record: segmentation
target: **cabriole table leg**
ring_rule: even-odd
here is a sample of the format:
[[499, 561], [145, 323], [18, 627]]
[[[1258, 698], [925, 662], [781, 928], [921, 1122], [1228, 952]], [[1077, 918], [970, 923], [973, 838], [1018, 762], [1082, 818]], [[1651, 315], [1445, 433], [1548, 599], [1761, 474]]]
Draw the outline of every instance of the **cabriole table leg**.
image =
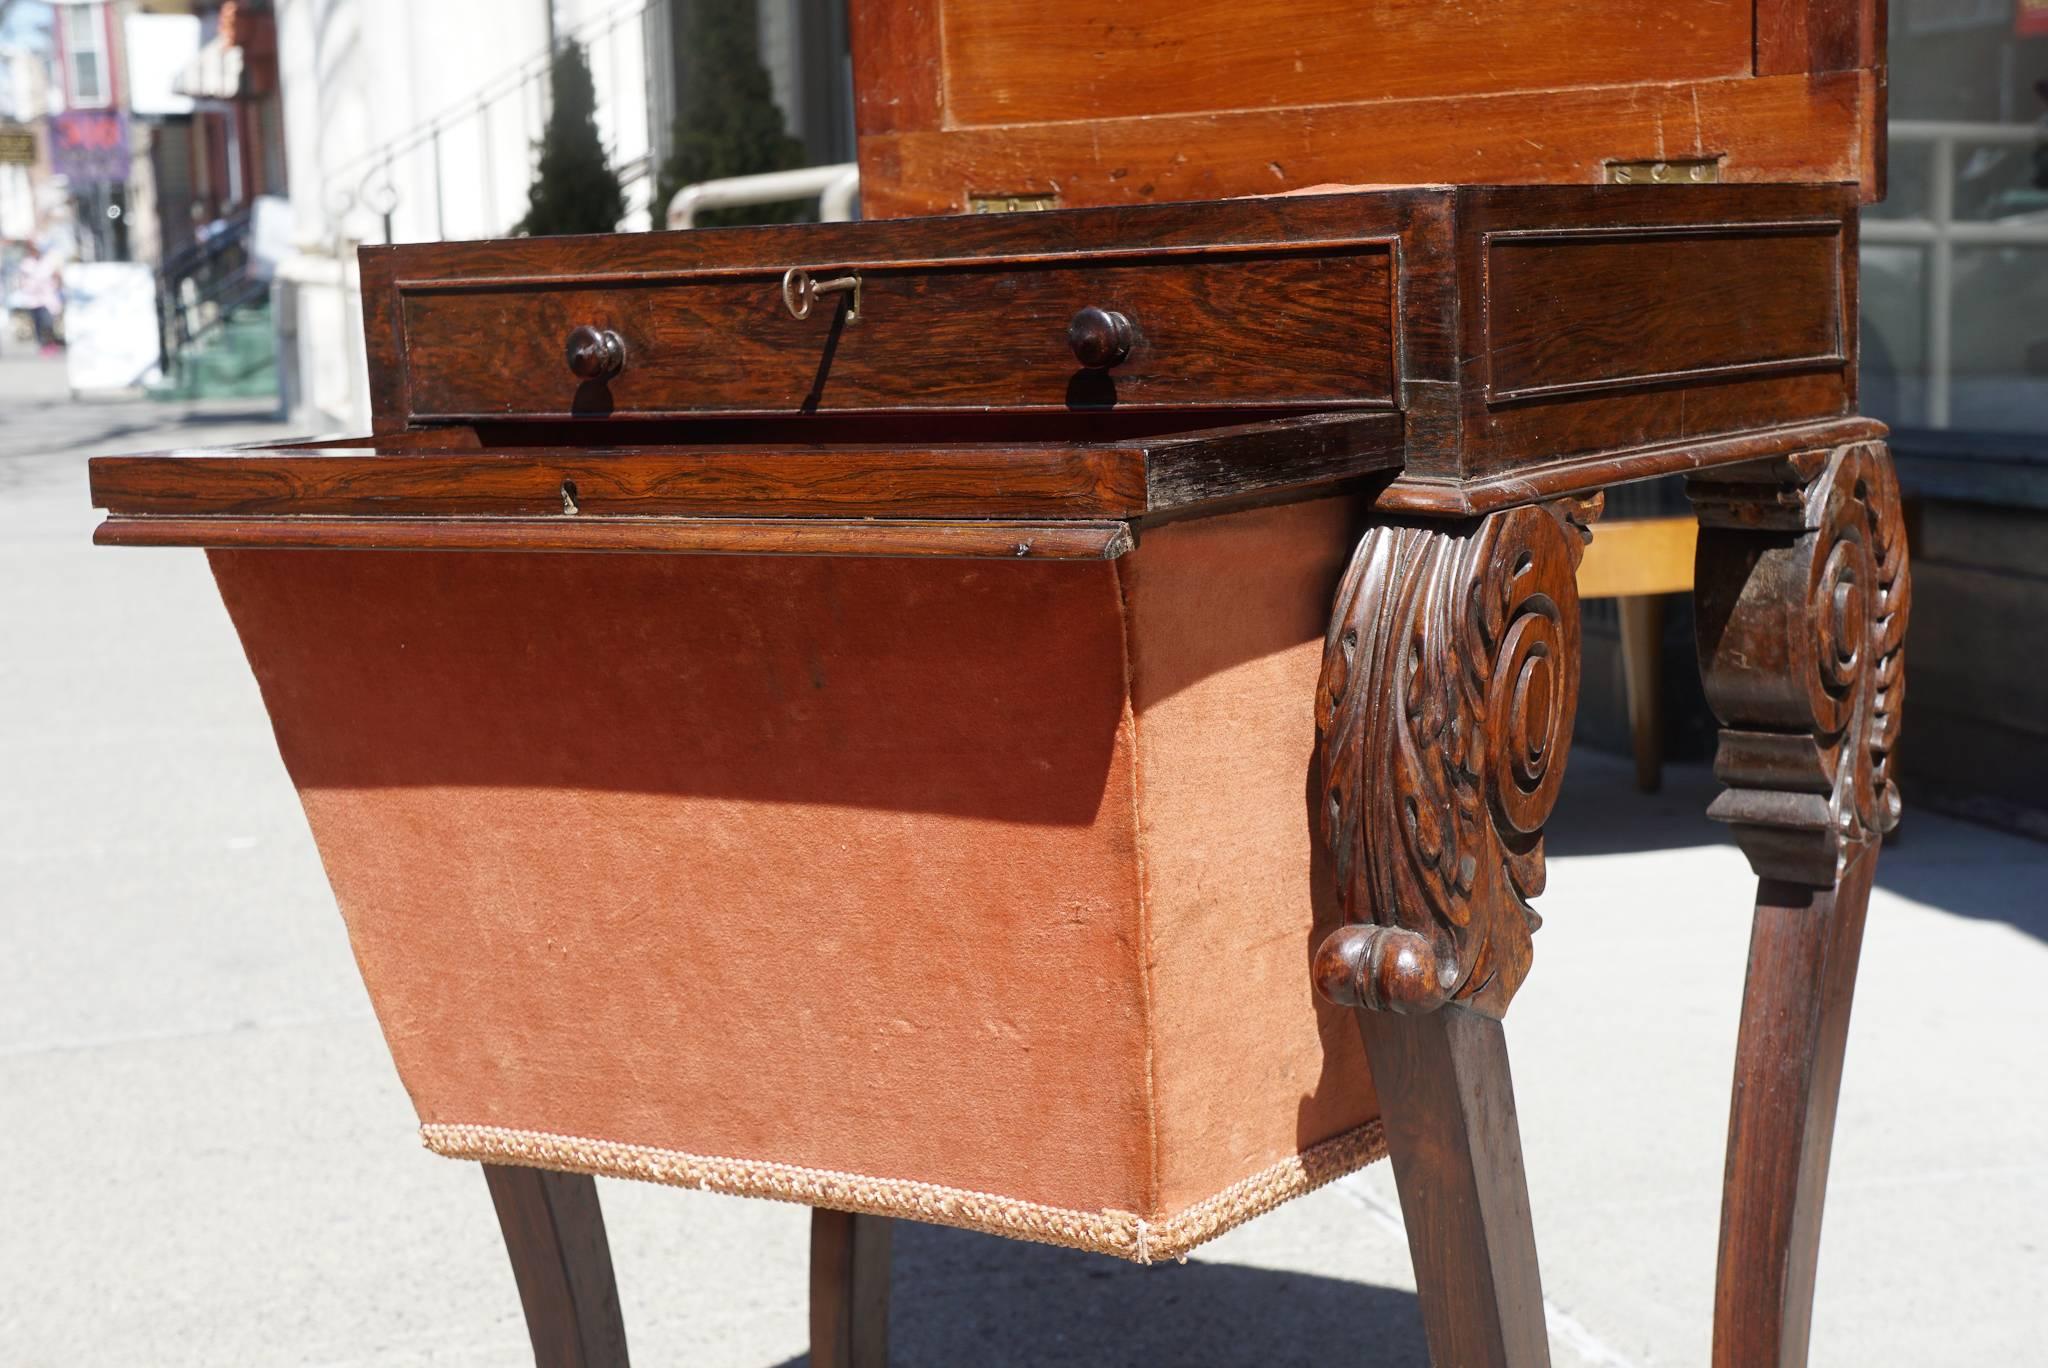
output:
[[1536, 1247], [1502, 1023], [1461, 1008], [1447, 1007], [1418, 1017], [1379, 1011], [1360, 1012], [1360, 1024], [1381, 1105], [1432, 1361], [1444, 1367], [1527, 1368], [1550, 1363]]
[[1317, 699], [1320, 817], [1346, 925], [1322, 943], [1314, 973], [1323, 995], [1356, 1008], [1380, 1101], [1408, 1233], [1431, 1358], [1442, 1368], [1542, 1368], [1550, 1362], [1540, 1278], [1501, 1017], [1529, 967], [1537, 916], [1528, 901], [1543, 889], [1542, 829], [1561, 782], [1576, 708], [1580, 646], [1575, 574], [1594, 502], [1515, 508], [1464, 523], [1381, 523], [1365, 533], [1338, 592]]
[[629, 1360], [621, 1310], [595, 1182], [590, 1176], [530, 1168], [483, 1164], [522, 1304], [537, 1368], [627, 1368]]
[[1730, 825], [1760, 879], [1737, 1050], [1718, 1265], [1713, 1362], [1720, 1368], [1800, 1368], [1807, 1356], [1822, 1210], [1856, 968], [1879, 841], [1897, 822], [1900, 800], [1890, 772], [1903, 695], [1903, 645], [1911, 585], [1895, 477], [1884, 445], [1871, 441], [1707, 472], [1688, 482], [1701, 521], [1696, 598], [1699, 651], [1708, 698], [1723, 726], [1715, 768], [1726, 789], [1709, 812]]

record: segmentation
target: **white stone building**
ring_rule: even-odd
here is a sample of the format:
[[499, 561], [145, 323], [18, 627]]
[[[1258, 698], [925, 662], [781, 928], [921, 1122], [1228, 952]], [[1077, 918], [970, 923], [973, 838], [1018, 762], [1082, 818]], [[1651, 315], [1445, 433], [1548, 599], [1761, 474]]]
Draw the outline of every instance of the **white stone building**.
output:
[[[524, 212], [537, 140], [546, 118], [550, 39], [576, 39], [587, 48], [597, 94], [599, 131], [626, 186], [629, 228], [645, 228], [662, 217], [650, 201], [674, 106], [674, 33], [679, 7], [714, 0], [332, 0], [275, 0], [293, 219], [293, 253], [279, 269], [285, 403], [307, 431], [362, 430], [368, 418], [354, 252], [360, 244], [482, 237], [505, 234]], [[786, 116], [816, 162], [851, 157], [843, 11], [833, 0], [759, 0], [762, 55]]]

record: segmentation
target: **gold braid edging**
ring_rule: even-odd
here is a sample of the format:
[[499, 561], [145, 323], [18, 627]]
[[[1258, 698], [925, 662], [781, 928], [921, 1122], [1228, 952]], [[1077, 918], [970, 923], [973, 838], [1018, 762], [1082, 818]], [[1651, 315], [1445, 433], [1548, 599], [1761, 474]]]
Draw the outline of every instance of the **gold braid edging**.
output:
[[932, 1184], [752, 1160], [699, 1156], [669, 1149], [491, 1126], [430, 1123], [421, 1126], [422, 1140], [432, 1152], [455, 1159], [584, 1173], [938, 1224], [1112, 1255], [1143, 1264], [1179, 1258], [1206, 1241], [1386, 1155], [1382, 1124], [1375, 1120], [1282, 1161], [1164, 1219], [1154, 1222], [1125, 1211], [1087, 1212]]

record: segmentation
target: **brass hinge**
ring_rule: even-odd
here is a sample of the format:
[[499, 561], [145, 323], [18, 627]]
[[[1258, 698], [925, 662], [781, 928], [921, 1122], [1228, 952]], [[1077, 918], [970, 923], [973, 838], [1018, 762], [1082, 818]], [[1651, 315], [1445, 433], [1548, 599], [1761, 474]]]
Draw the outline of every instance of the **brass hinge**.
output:
[[1689, 159], [1621, 161], [1611, 160], [1603, 163], [1604, 181], [1612, 184], [1679, 185], [1718, 183], [1721, 178], [1720, 169], [1722, 157]]
[[970, 195], [968, 202], [970, 211], [977, 214], [985, 214], [1049, 210], [1057, 207], [1057, 195], [1052, 193], [993, 195]]

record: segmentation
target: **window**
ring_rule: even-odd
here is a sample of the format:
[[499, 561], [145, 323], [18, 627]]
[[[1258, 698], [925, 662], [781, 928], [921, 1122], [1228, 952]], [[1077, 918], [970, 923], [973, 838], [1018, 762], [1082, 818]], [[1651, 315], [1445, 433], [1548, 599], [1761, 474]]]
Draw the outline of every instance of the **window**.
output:
[[2048, 427], [2048, 0], [1906, 0], [1893, 6], [1890, 48], [1890, 170], [1888, 199], [1867, 212], [1862, 231], [1863, 406], [1901, 431], [1897, 446], [1958, 455], [2037, 439]]
[[112, 103], [112, 97], [103, 6], [95, 5], [68, 5], [60, 8], [68, 104], [76, 108], [105, 107]]

